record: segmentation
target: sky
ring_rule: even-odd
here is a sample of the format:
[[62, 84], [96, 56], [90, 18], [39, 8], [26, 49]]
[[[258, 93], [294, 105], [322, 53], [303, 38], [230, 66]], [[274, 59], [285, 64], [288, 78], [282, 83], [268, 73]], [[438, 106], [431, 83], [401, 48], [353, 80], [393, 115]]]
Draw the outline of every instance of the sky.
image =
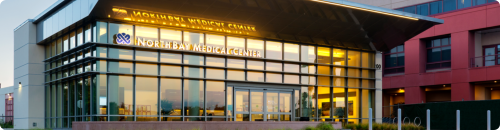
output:
[[50, 6], [58, 0], [0, 0], [0, 40], [1, 38], [0, 47], [0, 82], [2, 87], [6, 87], [13, 86], [14, 80], [14, 48], [13, 44], [14, 34], [13, 30], [22, 23], [28, 19], [32, 19]]

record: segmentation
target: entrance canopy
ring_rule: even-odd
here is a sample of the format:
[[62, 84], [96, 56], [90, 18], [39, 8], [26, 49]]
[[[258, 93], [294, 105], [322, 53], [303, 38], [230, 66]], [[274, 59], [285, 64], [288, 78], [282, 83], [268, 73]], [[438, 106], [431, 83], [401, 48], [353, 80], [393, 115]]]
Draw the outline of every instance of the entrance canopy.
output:
[[187, 29], [246, 36], [287, 41], [357, 49], [387, 51], [392, 48], [403, 43], [407, 40], [435, 25], [443, 23], [443, 20], [372, 6], [339, 0], [180, 0], [168, 0], [164, 1], [154, 0], [99, 0], [87, 18], [94, 19], [109, 20], [135, 23], [139, 22], [150, 25], [168, 26], [185, 30]]

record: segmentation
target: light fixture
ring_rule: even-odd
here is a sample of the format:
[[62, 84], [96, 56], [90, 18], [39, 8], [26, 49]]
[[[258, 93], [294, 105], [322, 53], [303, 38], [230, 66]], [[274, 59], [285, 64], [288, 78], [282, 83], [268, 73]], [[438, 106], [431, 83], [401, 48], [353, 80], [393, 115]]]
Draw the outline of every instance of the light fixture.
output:
[[382, 11], [378, 11], [369, 9], [362, 8], [348, 5], [342, 4], [331, 2], [320, 0], [310, 0], [313, 1], [334, 5], [350, 8], [361, 10], [377, 13], [382, 14], [393, 16], [409, 19], [414, 20], [419, 20], [419, 19], [411, 17], [395, 14], [383, 12]]
[[494, 83], [497, 83], [497, 81], [494, 81]]
[[19, 88], [23, 87], [22, 86], [21, 82], [19, 82]]
[[446, 87], [446, 85], [443, 85], [443, 87]]

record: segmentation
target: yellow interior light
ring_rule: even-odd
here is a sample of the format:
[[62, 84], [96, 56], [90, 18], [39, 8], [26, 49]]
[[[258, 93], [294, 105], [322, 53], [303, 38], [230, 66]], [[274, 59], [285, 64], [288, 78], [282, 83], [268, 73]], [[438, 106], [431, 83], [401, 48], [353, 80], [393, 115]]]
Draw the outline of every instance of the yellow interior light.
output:
[[419, 20], [419, 19], [411, 17], [395, 14], [383, 12], [369, 9], [362, 8], [348, 5], [336, 3], [320, 0], [310, 0], [313, 1], [334, 5], [350, 8], [355, 9], [366, 11], [382, 14], [392, 16], [403, 18], [414, 20]]
[[406, 91], [403, 89], [399, 89], [398, 93], [399, 92], [400, 93], [404, 93]]

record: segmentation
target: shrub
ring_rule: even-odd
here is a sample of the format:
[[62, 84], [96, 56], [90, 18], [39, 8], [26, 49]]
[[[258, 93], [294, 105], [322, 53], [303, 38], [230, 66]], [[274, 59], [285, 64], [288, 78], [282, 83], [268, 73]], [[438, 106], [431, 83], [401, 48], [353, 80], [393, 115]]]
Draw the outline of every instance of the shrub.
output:
[[[375, 123], [372, 126], [373, 130], [397, 130], [397, 124], [389, 124], [385, 123], [381, 124]], [[344, 126], [345, 129], [360, 130], [368, 130], [368, 124], [348, 124]], [[425, 128], [423, 127], [412, 124], [405, 124], [407, 125], [402, 125], [402, 130], [425, 130]]]
[[332, 125], [328, 123], [323, 122], [321, 123], [316, 126], [316, 130], [334, 130], [333, 126]]

